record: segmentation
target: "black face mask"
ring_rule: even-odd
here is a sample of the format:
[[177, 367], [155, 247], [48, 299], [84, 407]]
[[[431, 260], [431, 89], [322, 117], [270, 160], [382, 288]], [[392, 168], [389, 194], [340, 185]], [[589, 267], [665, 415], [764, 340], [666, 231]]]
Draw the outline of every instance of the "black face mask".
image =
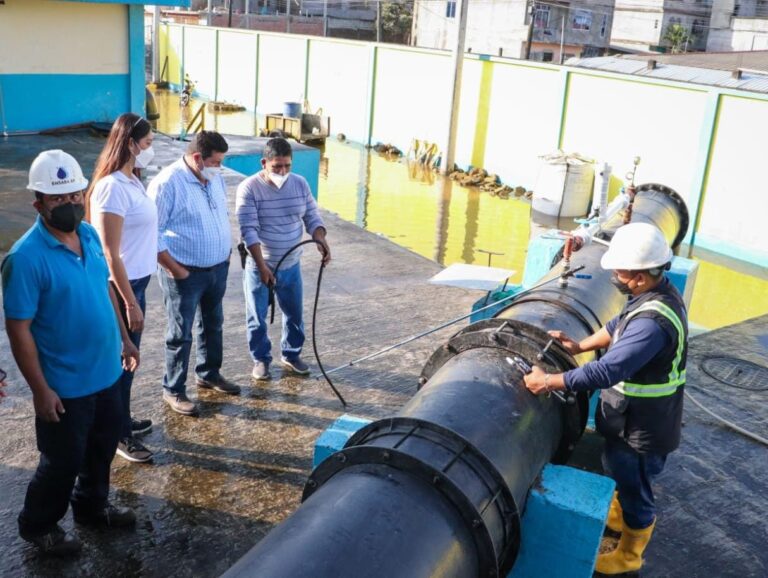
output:
[[624, 283], [618, 279], [618, 278], [614, 273], [610, 279], [611, 284], [619, 290], [622, 294], [627, 295], [632, 295], [632, 291], [629, 287], [627, 283]]
[[66, 233], [73, 232], [79, 226], [85, 215], [85, 209], [83, 204], [79, 203], [66, 203], [56, 207], [49, 211], [49, 217], [45, 219], [47, 224], [56, 229]]

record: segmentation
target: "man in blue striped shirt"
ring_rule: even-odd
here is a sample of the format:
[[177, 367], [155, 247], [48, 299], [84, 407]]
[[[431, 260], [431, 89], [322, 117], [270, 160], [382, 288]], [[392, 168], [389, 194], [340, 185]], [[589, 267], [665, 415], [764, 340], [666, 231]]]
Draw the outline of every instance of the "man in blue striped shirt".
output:
[[239, 394], [240, 388], [223, 377], [220, 372], [223, 359], [223, 298], [225, 293], [232, 242], [227, 205], [226, 186], [220, 173], [221, 163], [228, 149], [225, 139], [218, 132], [202, 131], [190, 142], [185, 156], [160, 172], [149, 184], [148, 193], [158, 207], [158, 261], [161, 267], [158, 277], [164, 298], [168, 321], [163, 398], [173, 410], [184, 415], [197, 415], [197, 406], [186, 396], [186, 383], [192, 340], [192, 327], [198, 308], [200, 312], [200, 322], [197, 326], [197, 363], [195, 368], [198, 386], [229, 394]]
[[283, 316], [281, 348], [281, 364], [289, 370], [300, 375], [307, 375], [310, 369], [301, 359], [300, 355], [305, 338], [303, 320], [303, 285], [300, 266], [301, 249], [291, 252], [282, 263], [275, 281], [275, 267], [291, 248], [301, 241], [305, 229], [317, 243], [325, 264], [330, 261], [330, 250], [326, 240], [326, 230], [307, 182], [302, 176], [290, 172], [292, 160], [292, 148], [284, 138], [273, 138], [266, 143], [263, 153], [262, 170], [243, 181], [237, 189], [236, 210], [242, 239], [249, 253], [244, 274], [244, 287], [248, 344], [254, 362], [253, 379], [265, 380], [270, 378], [269, 368], [272, 358], [266, 323], [270, 287], [274, 287], [275, 294]]

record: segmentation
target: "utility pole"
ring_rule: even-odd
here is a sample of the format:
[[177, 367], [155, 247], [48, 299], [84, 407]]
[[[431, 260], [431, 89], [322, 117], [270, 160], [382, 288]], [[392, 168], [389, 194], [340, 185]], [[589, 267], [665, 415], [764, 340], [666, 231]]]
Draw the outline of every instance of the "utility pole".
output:
[[287, 0], [287, 6], [286, 10], [287, 20], [287, 30], [286, 28], [287, 33], [291, 33], [291, 0]]
[[413, 0], [412, 17], [411, 35], [408, 43], [412, 46], [417, 46], [417, 37], [416, 32], [417, 28], [418, 0]]
[[323, 36], [327, 38], [328, 32], [328, 0], [323, 0]]
[[376, 0], [376, 43], [381, 42], [381, 6], [382, 0]]
[[559, 64], [562, 65], [564, 61], [564, 53], [563, 55], [564, 50], [565, 30], [565, 23], [570, 9], [566, 8], [566, 12], [563, 13], [561, 20], [561, 32], [560, 47], [560, 51]]
[[532, 40], [534, 23], [535, 7], [535, 0], [528, 0], [527, 10], [529, 17], [529, 23], [527, 32], [527, 36], [525, 54], [525, 60], [529, 60], [530, 56]]
[[208, 0], [207, 7], [207, 25], [210, 26], [212, 25], [213, 5], [213, 0]]
[[228, 27], [231, 28], [232, 26], [233, 6], [233, 0], [229, 0], [228, 21]]
[[454, 170], [456, 139], [461, 93], [461, 86], [466, 34], [469, 0], [457, 0], [458, 16], [456, 44], [453, 51], [453, 75], [451, 105], [446, 143], [444, 147], [440, 170], [445, 176]]
[[152, 64], [153, 78], [153, 82], [157, 83], [160, 79], [161, 69], [160, 71], [159, 52], [159, 30], [161, 14], [161, 10], [159, 6], [155, 6], [153, 10], [153, 25], [152, 29], [153, 33]]

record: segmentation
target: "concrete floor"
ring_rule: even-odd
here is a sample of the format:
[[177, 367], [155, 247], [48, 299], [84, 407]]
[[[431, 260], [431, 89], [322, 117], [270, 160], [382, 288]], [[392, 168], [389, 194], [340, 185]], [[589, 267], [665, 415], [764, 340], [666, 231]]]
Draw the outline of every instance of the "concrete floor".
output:
[[[102, 533], [78, 529], [86, 550], [77, 558], [66, 561], [43, 559], [16, 535], [16, 518], [37, 459], [31, 397], [12, 360], [5, 334], [0, 331], [0, 366], [9, 369], [9, 397], [0, 403], [0, 419], [4, 433], [0, 438], [0, 533], [3, 537], [0, 576], [218, 576], [298, 505], [303, 484], [310, 470], [313, 443], [322, 430], [344, 411], [324, 381], [283, 376], [278, 368], [272, 382], [250, 385], [251, 363], [246, 349], [240, 264], [233, 258], [225, 301], [225, 375], [244, 386], [238, 398], [189, 388], [203, 409], [199, 418], [183, 417], [168, 410], [160, 400], [165, 319], [157, 282], [151, 282], [141, 365], [134, 386], [133, 406], [136, 417], [150, 417], [156, 425], [143, 441], [157, 453], [152, 464], [138, 465], [116, 458], [113, 464], [114, 502], [135, 508], [140, 522], [135, 530]], [[768, 504], [768, 463], [766, 449], [722, 427], [687, 402], [683, 446], [670, 459], [657, 489], [661, 511], [655, 537], [648, 551], [645, 576], [768, 576], [767, 534], [764, 513]], [[323, 211], [334, 259], [325, 273], [318, 315], [318, 343], [324, 366], [331, 368], [467, 312], [479, 294], [425, 283], [441, 266]], [[767, 316], [692, 339], [689, 366], [690, 391], [714, 410], [768, 437], [766, 390], [743, 391], [718, 384], [700, 370], [700, 364], [712, 354], [731, 355], [763, 364], [768, 356], [768, 320]], [[415, 392], [416, 379], [426, 359], [457, 327], [444, 330], [382, 357], [335, 374], [336, 383], [350, 404], [348, 412], [374, 419], [393, 413]], [[306, 312], [310, 310], [319, 262], [318, 254], [310, 248], [304, 258]], [[159, 137], [157, 165], [171, 163], [180, 153], [180, 145]], [[590, 434], [583, 439], [594, 464], [600, 440]], [[27, 226], [33, 219], [32, 209], [18, 211], [18, 222]], [[234, 201], [234, 188], [242, 177], [229, 172], [227, 178]], [[96, 158], [92, 143], [81, 150], [87, 158]], [[280, 315], [270, 331], [276, 343]], [[70, 514], [66, 516], [63, 527], [73, 528]], [[314, 361], [308, 342], [307, 360]]]
[[[152, 464], [131, 464], [118, 457], [113, 464], [114, 502], [135, 508], [139, 519], [137, 530], [106, 533], [78, 530], [86, 549], [78, 559], [66, 561], [40, 559], [33, 548], [17, 537], [15, 520], [37, 460], [31, 395], [12, 360], [4, 331], [0, 333], [0, 366], [9, 370], [8, 397], [0, 405], [0, 422], [5, 433], [0, 438], [0, 533], [4, 538], [0, 576], [218, 576], [298, 505], [303, 484], [311, 469], [313, 441], [343, 410], [325, 381], [286, 377], [275, 367], [271, 383], [250, 385], [251, 362], [246, 347], [240, 259], [232, 259], [225, 303], [225, 375], [244, 387], [239, 398], [188, 388], [200, 400], [201, 414], [198, 418], [183, 417], [170, 411], [161, 401], [163, 346], [166, 323], [158, 284], [153, 280], [149, 286], [147, 319], [142, 346], [142, 365], [134, 381], [133, 408], [135, 416], [153, 419], [155, 426], [143, 441], [157, 453]], [[318, 345], [325, 368], [337, 366], [467, 312], [479, 293], [430, 285], [426, 281], [442, 267], [323, 211], [334, 259], [325, 271], [318, 314]], [[371, 419], [395, 412], [415, 390], [418, 374], [427, 357], [454, 329], [447, 329], [368, 363], [334, 374], [335, 383], [349, 403], [348, 411]], [[310, 314], [320, 255], [311, 247], [303, 258], [306, 310]], [[179, 144], [157, 138], [157, 164], [165, 166], [180, 155]], [[234, 189], [242, 177], [229, 171], [230, 205], [234, 235]], [[279, 312], [271, 329], [273, 343], [279, 343]], [[309, 340], [304, 355], [316, 368]], [[33, 208], [18, 217], [31, 223]], [[69, 513], [62, 525], [73, 528]]]

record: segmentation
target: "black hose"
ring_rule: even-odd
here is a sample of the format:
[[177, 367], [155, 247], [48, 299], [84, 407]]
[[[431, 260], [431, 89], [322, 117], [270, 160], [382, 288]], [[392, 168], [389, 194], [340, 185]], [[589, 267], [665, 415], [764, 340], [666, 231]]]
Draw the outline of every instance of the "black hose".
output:
[[[313, 351], [322, 374], [345, 409], [348, 406], [345, 400], [326, 373], [321, 362], [316, 343], [316, 319], [319, 297], [319, 295], [323, 272], [326, 265], [324, 259], [321, 263], [318, 275], [312, 315], [312, 341]], [[273, 272], [276, 282], [268, 287], [269, 291], [269, 301], [268, 306], [271, 306], [270, 324], [274, 324], [275, 308], [275, 285], [277, 284], [279, 268], [288, 255], [303, 245], [313, 243], [324, 249], [323, 244], [315, 239], [308, 239], [300, 242], [289, 249], [278, 262]]]

